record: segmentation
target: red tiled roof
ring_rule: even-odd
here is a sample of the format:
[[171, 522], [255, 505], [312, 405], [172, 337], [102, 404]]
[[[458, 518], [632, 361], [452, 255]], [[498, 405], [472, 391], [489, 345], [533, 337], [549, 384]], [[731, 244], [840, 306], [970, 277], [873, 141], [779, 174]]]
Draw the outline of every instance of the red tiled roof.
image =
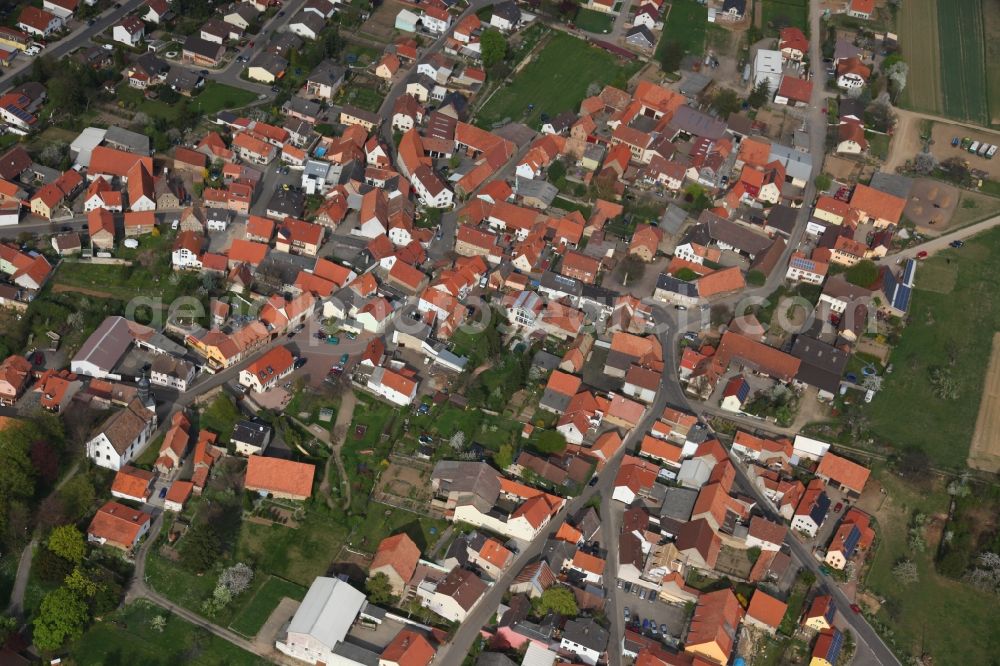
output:
[[403, 532], [383, 539], [378, 547], [373, 560], [369, 568], [373, 571], [386, 566], [392, 567], [404, 582], [408, 582], [412, 577], [421, 554], [420, 550], [410, 537]]
[[150, 515], [141, 511], [136, 510], [114, 501], [107, 501], [98, 511], [93, 518], [87, 530], [88, 535], [105, 539], [110, 543], [123, 548], [131, 547], [137, 539], [143, 525], [150, 521]]
[[135, 498], [147, 498], [150, 493], [150, 485], [153, 480], [153, 474], [148, 471], [140, 469], [130, 465], [126, 465], [117, 471], [112, 484], [111, 490], [120, 494]]

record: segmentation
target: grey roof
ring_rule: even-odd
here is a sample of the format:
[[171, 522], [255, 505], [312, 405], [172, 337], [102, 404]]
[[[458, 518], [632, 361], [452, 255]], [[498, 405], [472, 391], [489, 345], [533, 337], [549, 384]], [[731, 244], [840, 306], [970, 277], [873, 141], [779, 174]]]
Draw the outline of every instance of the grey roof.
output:
[[332, 649], [339, 643], [343, 642], [351, 626], [365, 603], [365, 595], [345, 582], [336, 578], [324, 577], [316, 577], [291, 621], [287, 632], [309, 635], [322, 644]]
[[203, 39], [197, 35], [194, 34], [187, 37], [183, 45], [183, 50], [190, 52], [202, 57], [214, 60], [220, 59], [225, 50], [226, 46]]
[[550, 409], [559, 413], [564, 413], [573, 396], [562, 394], [546, 387], [538, 405]]
[[902, 175], [883, 172], [879, 171], [874, 174], [870, 182], [870, 186], [875, 189], [895, 196], [904, 200], [908, 198], [913, 184], [913, 179]]
[[821, 341], [802, 335], [798, 335], [789, 354], [801, 361], [796, 377], [797, 380], [831, 393], [836, 393], [838, 389], [850, 355], [846, 352]]
[[735, 9], [741, 14], [745, 13], [746, 5], [746, 0], [724, 0], [722, 11], [727, 12], [731, 9]]
[[680, 91], [684, 96], [693, 97], [702, 93], [713, 81], [712, 77], [702, 73], [688, 73], [682, 82], [680, 87]]
[[111, 316], [106, 318], [94, 332], [88, 337], [72, 360], [71, 367], [75, 373], [79, 371], [74, 367], [78, 363], [89, 363], [106, 372], [111, 372], [129, 348], [134, 339], [130, 327], [130, 322], [123, 317], [117, 316]]
[[689, 134], [714, 140], [722, 138], [726, 132], [726, 123], [710, 116], [690, 106], [685, 105], [678, 108], [668, 126], [676, 131], [682, 131]]
[[551, 271], [544, 272], [539, 281], [539, 286], [547, 290], [566, 294], [575, 297], [579, 297], [582, 292], [582, 283], [578, 280], [555, 273]]
[[667, 207], [658, 224], [659, 228], [667, 234], [677, 234], [682, 227], [688, 216], [686, 211], [675, 204], [671, 203]]
[[574, 525], [582, 534], [586, 540], [592, 540], [596, 535], [600, 527], [600, 520], [596, 512], [593, 507], [582, 507], [573, 518]]
[[652, 46], [656, 44], [656, 39], [653, 33], [645, 25], [636, 25], [629, 29], [626, 34], [626, 41], [635, 44], [640, 43], [644, 43]]
[[306, 12], [301, 12], [289, 23], [289, 27], [298, 24], [302, 24], [318, 35], [324, 28], [326, 24], [325, 19], [314, 12]]
[[273, 39], [268, 46], [268, 50], [277, 53], [284, 53], [299, 48], [303, 42], [302, 38], [291, 32], [281, 32]]
[[266, 443], [271, 433], [271, 427], [264, 423], [255, 421], [243, 420], [238, 422], [234, 425], [233, 432], [231, 436], [232, 440], [249, 444], [254, 446], [261, 447]]
[[568, 110], [561, 113], [550, 119], [547, 124], [551, 125], [558, 134], [568, 129], [577, 121], [578, 117], [574, 112]]
[[312, 82], [321, 83], [326, 85], [335, 86], [343, 82], [346, 69], [330, 60], [325, 60], [315, 67], [308, 77], [308, 81]]
[[561, 357], [539, 349], [532, 358], [532, 365], [547, 371], [554, 370], [561, 363]]
[[661, 517], [669, 517], [685, 523], [689, 520], [698, 496], [698, 491], [690, 488], [678, 487], [668, 487], [664, 499], [660, 512]]
[[300, 217], [304, 208], [305, 200], [305, 194], [294, 190], [286, 190], [278, 189], [267, 203], [267, 210], [277, 212], [285, 216], [290, 216], [296, 218]]
[[693, 298], [698, 298], [698, 290], [696, 285], [692, 283], [682, 281], [665, 273], [661, 273], [657, 280], [656, 289], [678, 294], [682, 296]]
[[493, 14], [505, 19], [512, 23], [518, 23], [521, 19], [521, 12], [518, 6], [510, 0], [504, 0], [506, 1], [496, 4], [493, 8]]
[[292, 111], [304, 115], [317, 116], [321, 109], [320, 105], [315, 102], [298, 97], [292, 97], [283, 105], [282, 110], [286, 113]]
[[779, 204], [771, 208], [767, 217], [767, 226], [777, 229], [788, 237], [795, 228], [798, 215], [798, 211], [785, 204]]
[[834, 59], [835, 61], [856, 56], [860, 56], [862, 52], [861, 49], [846, 39], [837, 39], [835, 46]]
[[331, 163], [327, 161], [308, 159], [304, 167], [303, 174], [311, 178], [321, 179], [325, 179], [328, 175], [331, 168]]
[[590, 618], [582, 620], [569, 620], [563, 629], [562, 638], [583, 646], [602, 654], [607, 648], [609, 635], [607, 631]]
[[141, 134], [115, 126], [111, 126], [107, 130], [104, 137], [104, 141], [109, 144], [113, 144], [129, 152], [142, 155], [150, 155], [150, 140], [148, 136]]
[[166, 84], [170, 87], [178, 91], [193, 90], [196, 86], [201, 77], [197, 73], [179, 66], [172, 66], [168, 74], [166, 80]]
[[337, 645], [331, 652], [346, 659], [348, 663], [356, 663], [365, 666], [378, 666], [380, 659], [379, 654], [359, 645], [348, 642]]
[[704, 210], [699, 218], [699, 223], [707, 223], [707, 228], [712, 240], [729, 245], [751, 256], [759, 254], [771, 246], [772, 240], [766, 236], [734, 222], [717, 216]]
[[463, 494], [470, 494], [475, 495], [473, 502], [479, 510], [485, 513], [495, 504], [500, 492], [499, 475], [497, 471], [485, 463], [479, 462], [447, 461], [441, 461], [436, 464], [432, 473], [432, 481], [436, 486], [439, 492], [446, 494], [453, 492]]
[[558, 194], [558, 189], [552, 184], [542, 179], [528, 179], [518, 176], [516, 178], [514, 190], [517, 195], [524, 197], [536, 198], [548, 207]]
[[550, 538], [545, 541], [540, 557], [545, 560], [554, 571], [559, 571], [562, 567], [565, 561], [572, 558], [576, 551], [576, 546], [565, 541]]
[[288, 65], [288, 61], [281, 56], [275, 53], [265, 51], [260, 53], [250, 64], [250, 67], [258, 67], [263, 69], [271, 74], [276, 76], [285, 70]]
[[686, 460], [682, 463], [680, 472], [678, 474], [677, 481], [686, 487], [699, 488], [707, 482], [711, 473], [711, 469], [705, 461], [699, 458]]
[[158, 75], [162, 75], [169, 71], [170, 65], [156, 56], [152, 53], [146, 52], [136, 57], [134, 62], [150, 74]]
[[768, 162], [776, 160], [780, 161], [786, 169], [786, 174], [795, 179], [807, 181], [811, 178], [812, 168], [812, 160], [809, 154], [778, 144], [772, 143]]

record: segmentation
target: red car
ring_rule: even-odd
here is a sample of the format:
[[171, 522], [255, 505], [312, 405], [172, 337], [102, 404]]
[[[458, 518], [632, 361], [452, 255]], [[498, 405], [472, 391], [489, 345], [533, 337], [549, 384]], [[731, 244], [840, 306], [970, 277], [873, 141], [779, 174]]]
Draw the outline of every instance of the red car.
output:
[[863, 611], [862, 610], [859, 605], [855, 604], [850, 604], [850, 608], [854, 613], [859, 614]]
[[928, 255], [928, 251], [920, 251], [916, 254], [916, 258], [919, 260], [925, 259]]
[[838, 502], [834, 507], [834, 511], [835, 513], [839, 513], [842, 509], [843, 508], [843, 504], [842, 502]]

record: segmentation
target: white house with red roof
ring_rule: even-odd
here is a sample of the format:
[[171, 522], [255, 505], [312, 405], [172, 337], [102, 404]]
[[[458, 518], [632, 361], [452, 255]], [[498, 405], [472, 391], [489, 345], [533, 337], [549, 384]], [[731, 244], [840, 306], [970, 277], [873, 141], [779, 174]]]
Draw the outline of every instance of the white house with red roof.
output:
[[268, 390], [276, 386], [278, 382], [293, 371], [295, 360], [290, 350], [284, 346], [278, 346], [262, 356], [240, 372], [239, 383], [258, 393]]
[[367, 387], [376, 394], [394, 404], [402, 406], [409, 406], [416, 397], [419, 383], [415, 378], [409, 377], [388, 368], [379, 366], [375, 368], [368, 380]]

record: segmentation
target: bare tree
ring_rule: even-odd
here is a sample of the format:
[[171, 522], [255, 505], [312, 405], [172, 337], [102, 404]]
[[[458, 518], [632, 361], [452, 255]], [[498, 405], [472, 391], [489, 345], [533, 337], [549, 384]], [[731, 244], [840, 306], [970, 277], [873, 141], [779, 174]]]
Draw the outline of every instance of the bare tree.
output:
[[908, 559], [902, 559], [893, 567], [892, 572], [897, 581], [904, 585], [908, 585], [919, 581], [919, 573], [915, 563]]

